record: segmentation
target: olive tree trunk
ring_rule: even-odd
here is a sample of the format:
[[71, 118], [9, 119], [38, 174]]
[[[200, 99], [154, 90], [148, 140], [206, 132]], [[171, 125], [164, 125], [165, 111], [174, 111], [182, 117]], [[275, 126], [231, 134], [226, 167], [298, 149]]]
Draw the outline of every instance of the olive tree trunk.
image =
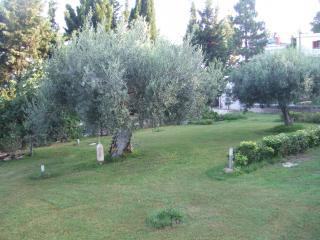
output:
[[280, 108], [283, 115], [284, 123], [287, 126], [292, 125], [293, 122], [289, 114], [289, 110], [287, 106], [285, 105], [280, 105]]
[[132, 130], [127, 128], [118, 130], [114, 135], [112, 141], [109, 151], [109, 153], [112, 158], [116, 158], [121, 156], [125, 153], [131, 153], [132, 151], [131, 139], [132, 137]]

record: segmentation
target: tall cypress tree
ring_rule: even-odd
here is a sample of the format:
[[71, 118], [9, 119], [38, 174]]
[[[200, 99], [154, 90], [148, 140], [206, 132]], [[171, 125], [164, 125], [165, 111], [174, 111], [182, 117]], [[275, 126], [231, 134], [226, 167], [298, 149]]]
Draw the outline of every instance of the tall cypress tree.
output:
[[156, 22], [155, 16], [154, 1], [152, 0], [136, 0], [136, 4], [134, 8], [131, 11], [129, 20], [131, 21], [135, 19], [139, 16], [140, 16], [144, 17], [147, 22], [148, 22], [150, 30], [150, 38], [153, 40], [155, 40], [157, 35]]
[[119, 17], [119, 15], [121, 7], [119, 1], [115, 0], [110, 0], [110, 2], [112, 6], [113, 11], [112, 16], [111, 28], [114, 29], [115, 29], [118, 23], [120, 15]]
[[84, 25], [89, 15], [90, 10], [91, 12], [91, 19], [89, 19], [92, 23], [94, 28], [96, 28], [98, 23], [104, 23], [106, 31], [110, 30], [112, 28], [113, 8], [111, 3], [107, 0], [80, 0], [80, 4], [75, 10], [68, 4], [66, 5], [65, 18], [66, 26], [65, 31], [66, 35], [71, 35], [75, 31], [80, 31]]
[[261, 21], [256, 21], [257, 13], [255, 9], [255, 0], [239, 0], [239, 1], [234, 8], [236, 12], [236, 16], [234, 17], [233, 22], [235, 29], [235, 43], [237, 47], [237, 53], [244, 57], [245, 61], [248, 61], [250, 57], [263, 52], [268, 40], [267, 39], [267, 34], [265, 28], [265, 23]]
[[196, 7], [194, 2], [192, 2], [190, 12], [190, 17], [189, 22], [187, 28], [186, 36], [190, 35], [190, 34], [194, 33], [195, 29], [196, 31], [195, 27], [196, 29], [198, 25], [197, 22], [197, 12]]
[[59, 27], [57, 23], [55, 18], [56, 18], [57, 2], [54, 0], [50, 0], [48, 6], [49, 4], [48, 9], [48, 14], [49, 20], [51, 24], [51, 28], [55, 31], [58, 31], [59, 29]]

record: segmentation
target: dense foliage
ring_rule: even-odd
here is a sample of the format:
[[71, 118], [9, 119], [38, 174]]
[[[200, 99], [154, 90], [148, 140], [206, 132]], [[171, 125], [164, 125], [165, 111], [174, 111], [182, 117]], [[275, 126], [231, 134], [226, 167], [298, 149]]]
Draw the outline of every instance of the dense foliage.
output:
[[241, 142], [239, 147], [236, 148], [235, 161], [236, 165], [241, 166], [245, 166], [249, 164], [271, 159], [277, 156], [286, 156], [303, 152], [310, 148], [320, 145], [320, 127], [307, 130], [300, 130], [293, 133], [283, 133], [276, 135], [264, 137], [260, 143], [252, 142]]
[[113, 15], [113, 7], [112, 3], [108, 0], [80, 0], [80, 5], [73, 9], [71, 5], [68, 4], [66, 5], [65, 18], [66, 25], [65, 30], [66, 34], [70, 36], [74, 31], [80, 31], [83, 27], [88, 17], [92, 23], [95, 29], [99, 23], [103, 23], [104, 27], [106, 31], [110, 30], [112, 26], [116, 24], [115, 22], [117, 17]]
[[54, 42], [55, 34], [53, 33], [48, 20], [42, 16], [43, 0], [4, 0], [0, 2], [0, 47], [1, 51], [0, 58], [0, 101], [13, 98], [16, 93], [16, 85], [20, 80], [27, 68], [47, 57], [51, 49], [52, 42]]
[[187, 28], [186, 38], [191, 38], [191, 42], [193, 45], [201, 47], [205, 57], [205, 61], [207, 65], [214, 60], [217, 59], [225, 65], [230, 61], [230, 58], [233, 51], [233, 39], [234, 31], [231, 23], [229, 18], [224, 18], [221, 20], [219, 20], [219, 13], [218, 8], [212, 8], [212, 0], [207, 0], [205, 7], [202, 11], [198, 11], [199, 15], [199, 19], [198, 20], [196, 8], [193, 2], [192, 4], [190, 14], [190, 19]]
[[282, 111], [285, 124], [288, 125], [292, 122], [289, 115], [288, 105], [303, 98], [310, 97], [310, 92], [318, 92], [314, 89], [318, 88], [317, 83], [319, 76], [319, 70], [313, 67], [311, 60], [294, 50], [286, 50], [272, 53], [267, 53], [256, 56], [249, 62], [235, 69], [229, 78], [234, 84], [233, 92], [238, 99], [248, 107], [252, 106], [255, 103], [277, 103]]
[[136, 0], [135, 6], [131, 11], [129, 18], [130, 22], [138, 18], [139, 17], [143, 17], [148, 24], [149, 26], [149, 33], [152, 40], [155, 40], [157, 36], [156, 19], [155, 14], [154, 1], [152, 0]]
[[320, 124], [320, 113], [318, 112], [290, 112], [289, 114], [292, 119], [296, 122], [300, 122], [315, 123]]
[[320, 33], [320, 11], [318, 11], [311, 24], [312, 25], [312, 29], [311, 30], [315, 33]]
[[[56, 111], [64, 111], [77, 114], [91, 132], [95, 134], [102, 131], [117, 134], [122, 131], [132, 129], [134, 124], [139, 123], [142, 127], [145, 121], [152, 121], [154, 126], [166, 123], [180, 123], [186, 119], [200, 114], [209, 96], [204, 95], [204, 88], [210, 86], [213, 90], [218, 88], [218, 79], [213, 76], [218, 73], [214, 67], [204, 68], [202, 63], [203, 59], [201, 52], [197, 51], [186, 42], [181, 45], [175, 45], [163, 39], [159, 39], [154, 43], [148, 36], [148, 25], [139, 19], [131, 25], [129, 30], [124, 23], [115, 31], [106, 32], [103, 25], [98, 25], [96, 30], [88, 25], [83, 30], [78, 37], [74, 36], [68, 45], [61, 46], [49, 61], [45, 70], [46, 74], [41, 90], [41, 96], [45, 96], [47, 107], [51, 115]], [[128, 133], [126, 138], [130, 139], [132, 134]]]
[[147, 226], [158, 229], [164, 228], [169, 226], [172, 227], [177, 224], [181, 224], [183, 220], [183, 216], [181, 212], [179, 210], [172, 208], [167, 208], [169, 209], [164, 209], [146, 218], [146, 222], [145, 220]]
[[235, 6], [236, 15], [233, 19], [233, 23], [235, 30], [235, 40], [236, 50], [237, 54], [243, 56], [245, 61], [248, 61], [251, 57], [255, 55], [263, 52], [265, 47], [267, 43], [267, 33], [265, 29], [265, 23], [257, 20], [257, 13], [255, 9], [255, 0], [240, 0]]

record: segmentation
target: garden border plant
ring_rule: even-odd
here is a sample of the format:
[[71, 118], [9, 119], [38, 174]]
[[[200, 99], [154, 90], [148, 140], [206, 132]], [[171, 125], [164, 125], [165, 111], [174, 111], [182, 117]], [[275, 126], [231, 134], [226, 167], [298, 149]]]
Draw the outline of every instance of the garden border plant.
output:
[[235, 158], [234, 160], [236, 169], [243, 168], [251, 164], [260, 163], [264, 161], [273, 162], [278, 161], [283, 157], [296, 154], [305, 152], [307, 149], [318, 146], [320, 145], [320, 127], [310, 129], [306, 130], [299, 130], [295, 132], [286, 134], [284, 133], [264, 137], [261, 142], [245, 141], [241, 142], [239, 146], [235, 150]]

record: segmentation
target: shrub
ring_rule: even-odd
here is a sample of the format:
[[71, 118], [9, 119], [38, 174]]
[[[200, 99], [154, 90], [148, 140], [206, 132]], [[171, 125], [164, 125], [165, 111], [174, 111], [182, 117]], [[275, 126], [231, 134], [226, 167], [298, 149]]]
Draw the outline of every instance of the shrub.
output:
[[245, 141], [241, 142], [239, 147], [235, 151], [243, 156], [246, 156], [248, 164], [249, 164], [257, 160], [257, 156], [258, 148], [257, 143], [252, 141]]
[[264, 145], [260, 143], [258, 146], [257, 154], [257, 158], [259, 162], [260, 161], [272, 159], [272, 158], [274, 155], [274, 150], [270, 147]]
[[262, 140], [262, 144], [265, 146], [272, 148], [274, 151], [274, 155], [278, 155], [279, 152], [281, 147], [282, 141], [281, 135], [284, 135], [282, 134], [278, 134], [280, 135], [272, 136], [268, 136], [263, 138]]
[[248, 165], [248, 157], [238, 152], [238, 153], [235, 154], [235, 165], [238, 166], [244, 166]]
[[301, 122], [316, 123], [320, 124], [320, 113], [318, 112], [313, 113], [305, 112], [290, 112], [290, 115], [293, 120], [297, 122]]
[[295, 125], [288, 125], [290, 126], [283, 125], [279, 125], [274, 127], [269, 130], [270, 132], [275, 133], [282, 133], [295, 132], [295, 131], [304, 129], [304, 127], [303, 126], [298, 124], [293, 124]]
[[194, 125], [209, 125], [213, 124], [213, 120], [211, 119], [201, 119], [199, 120], [194, 120], [189, 122], [189, 124]]
[[247, 118], [244, 114], [238, 113], [226, 113], [228, 114], [221, 115], [221, 119], [223, 120], [227, 120], [231, 121], [232, 120], [247, 119]]
[[277, 135], [264, 137], [260, 143], [248, 141], [241, 142], [240, 145], [236, 150], [235, 160], [235, 164], [242, 167], [252, 163], [256, 163], [265, 160], [270, 160], [274, 157], [278, 155], [283, 156], [294, 154], [301, 153], [305, 151], [309, 148], [320, 145], [320, 127], [312, 129], [306, 130], [300, 130], [293, 133], [287, 134], [282, 133]]
[[145, 220], [147, 226], [152, 227], [157, 229], [164, 228], [168, 226], [172, 226], [171, 227], [175, 224], [179, 224], [182, 223], [183, 217], [181, 212], [173, 208], [168, 208], [170, 209], [163, 209], [156, 213], [146, 218], [146, 222]]
[[222, 120], [221, 119], [220, 115], [216, 112], [212, 111], [205, 111], [202, 115], [202, 119], [210, 119], [216, 121]]

